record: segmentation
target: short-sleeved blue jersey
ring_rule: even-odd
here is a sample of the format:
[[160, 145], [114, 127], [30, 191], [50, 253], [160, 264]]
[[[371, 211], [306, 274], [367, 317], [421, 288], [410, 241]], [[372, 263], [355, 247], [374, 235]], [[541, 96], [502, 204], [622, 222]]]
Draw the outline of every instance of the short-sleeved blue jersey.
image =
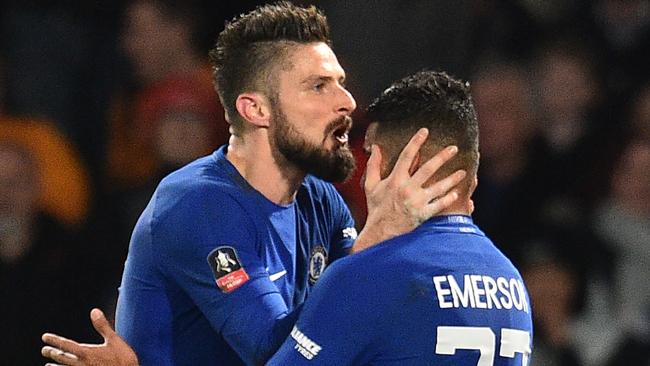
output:
[[250, 186], [225, 157], [226, 148], [222, 147], [211, 155], [197, 160], [163, 179], [134, 229], [120, 289], [116, 322], [117, 332], [135, 349], [142, 365], [234, 365], [262, 363], [276, 350], [291, 330], [297, 311], [327, 263], [346, 255], [356, 235], [350, 212], [332, 185], [310, 176], [306, 177], [293, 203], [286, 206], [276, 205]]
[[532, 347], [532, 323], [530, 303], [522, 278], [513, 265], [473, 223], [470, 217], [457, 215], [432, 218], [411, 233], [397, 237], [337, 262], [329, 268], [313, 291], [290, 335], [267, 365], [413, 365], [500, 366], [527, 365]]

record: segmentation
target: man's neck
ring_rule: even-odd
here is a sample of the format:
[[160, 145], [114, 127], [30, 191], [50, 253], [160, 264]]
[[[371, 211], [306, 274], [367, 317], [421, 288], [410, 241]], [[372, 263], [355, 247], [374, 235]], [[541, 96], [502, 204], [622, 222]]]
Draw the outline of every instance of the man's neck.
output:
[[473, 205], [470, 199], [465, 197], [459, 197], [457, 201], [449, 207], [434, 216], [464, 215], [467, 216], [471, 216], [473, 209]]
[[265, 132], [247, 134], [242, 136], [231, 135], [226, 157], [234, 166], [245, 180], [254, 188], [271, 201], [277, 204], [284, 205], [293, 203], [297, 191], [303, 181], [306, 174], [285, 161], [279, 161], [273, 154]]

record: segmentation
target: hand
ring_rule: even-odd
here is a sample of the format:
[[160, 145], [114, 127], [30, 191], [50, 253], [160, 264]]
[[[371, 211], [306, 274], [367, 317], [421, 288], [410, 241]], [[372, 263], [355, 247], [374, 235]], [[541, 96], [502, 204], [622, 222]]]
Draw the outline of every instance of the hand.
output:
[[[50, 358], [59, 363], [58, 365], [79, 366], [138, 366], [138, 360], [135, 353], [122, 338], [119, 337], [112, 328], [102, 311], [98, 309], [93, 309], [90, 314], [91, 320], [94, 328], [104, 339], [104, 344], [81, 344], [57, 335], [47, 333], [42, 335], [43, 342], [49, 345], [42, 348], [41, 352], [44, 357]], [[58, 364], [49, 363], [45, 366], [54, 366]]]
[[447, 147], [423, 164], [419, 168], [412, 176], [409, 171], [418, 152], [428, 135], [428, 129], [420, 129], [412, 138], [400, 154], [394, 167], [389, 176], [382, 180], [380, 175], [381, 159], [381, 152], [377, 146], [372, 145], [372, 152], [367, 164], [367, 170], [364, 184], [368, 205], [368, 217], [365, 225], [353, 249], [357, 251], [379, 242], [410, 231], [426, 220], [446, 209], [458, 199], [458, 192], [452, 189], [465, 177], [466, 172], [462, 170], [457, 171], [447, 177], [424, 188], [422, 187], [440, 167], [457, 153], [458, 149], [454, 146]]

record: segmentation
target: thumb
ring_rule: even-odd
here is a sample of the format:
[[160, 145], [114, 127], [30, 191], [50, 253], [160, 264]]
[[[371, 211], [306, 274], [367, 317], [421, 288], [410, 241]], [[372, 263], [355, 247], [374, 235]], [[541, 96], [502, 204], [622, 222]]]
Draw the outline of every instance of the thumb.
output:
[[92, 309], [90, 315], [93, 326], [98, 333], [103, 337], [105, 341], [110, 338], [117, 335], [106, 318], [103, 312], [99, 309], [95, 308], [96, 309]]

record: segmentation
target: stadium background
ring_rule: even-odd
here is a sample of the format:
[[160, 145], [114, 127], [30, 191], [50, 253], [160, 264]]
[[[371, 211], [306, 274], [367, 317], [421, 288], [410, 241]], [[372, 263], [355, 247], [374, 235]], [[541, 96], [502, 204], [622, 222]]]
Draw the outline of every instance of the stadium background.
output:
[[[363, 109], [390, 81], [424, 68], [445, 70], [471, 82], [480, 122], [482, 159], [474, 218], [523, 271], [532, 299], [536, 324], [533, 365], [644, 365], [650, 361], [650, 3], [642, 0], [546, 1], [514, 0], [325, 0], [313, 1], [326, 12], [331, 24], [335, 50], [348, 74], [348, 84], [359, 105], [352, 137], [359, 158], [365, 123]], [[226, 20], [253, 7], [261, 1], [158, 1], [65, 1], [51, 2], [28, 0], [0, 2], [0, 343], [1, 365], [41, 365], [39, 335], [50, 330], [78, 339], [95, 341], [86, 312], [95, 305], [112, 313], [131, 228], [159, 179], [167, 172], [225, 142], [227, 129], [210, 83], [206, 54]], [[364, 222], [365, 208], [357, 176], [339, 188], [360, 223]], [[192, 41], [177, 35], [190, 32]]]

